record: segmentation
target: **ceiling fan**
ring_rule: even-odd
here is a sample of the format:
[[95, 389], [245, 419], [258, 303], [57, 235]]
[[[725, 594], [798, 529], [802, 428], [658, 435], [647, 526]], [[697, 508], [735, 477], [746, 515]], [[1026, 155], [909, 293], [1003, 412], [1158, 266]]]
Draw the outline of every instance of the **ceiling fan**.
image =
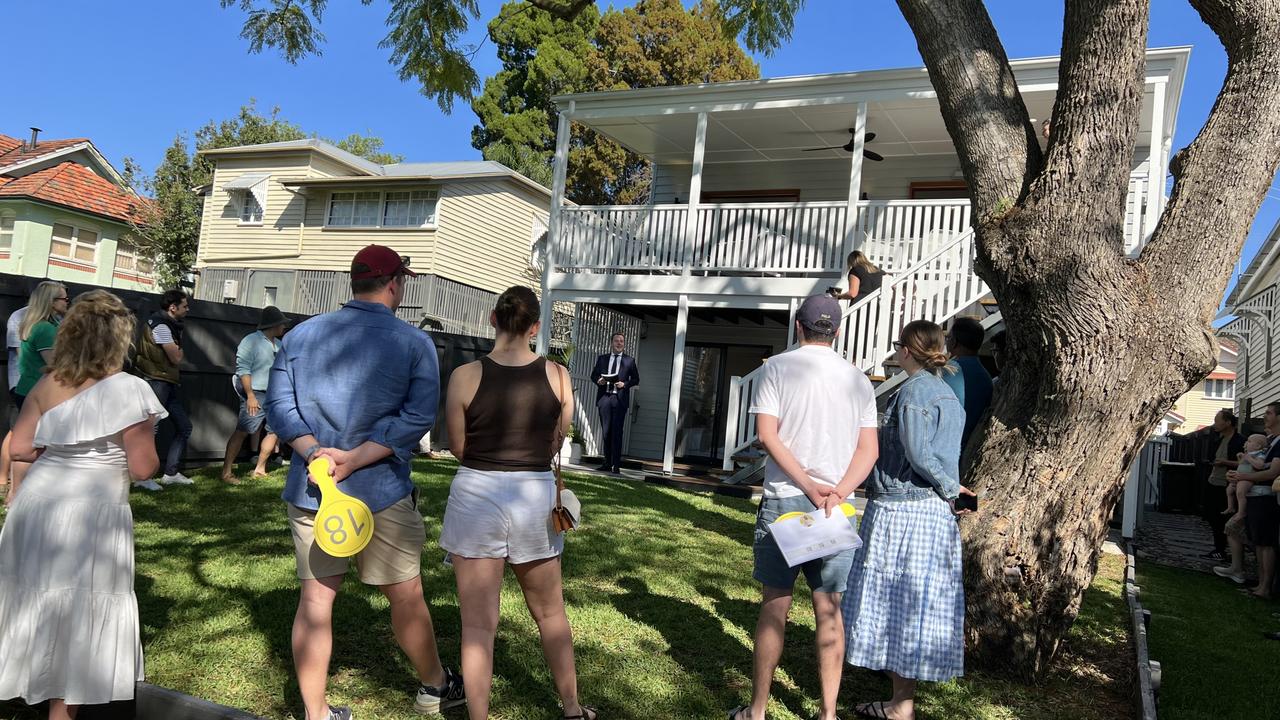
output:
[[[836, 149], [842, 149], [848, 152], [852, 152], [854, 148], [856, 129], [850, 127], [851, 138], [849, 142], [843, 145], [818, 148], [811, 148], [802, 150], [806, 152]], [[879, 162], [884, 160], [884, 157], [877, 153], [864, 147], [863, 154], [866, 159]], [[864, 139], [864, 143], [869, 143], [876, 137], [876, 133], [872, 132], [866, 132]]]

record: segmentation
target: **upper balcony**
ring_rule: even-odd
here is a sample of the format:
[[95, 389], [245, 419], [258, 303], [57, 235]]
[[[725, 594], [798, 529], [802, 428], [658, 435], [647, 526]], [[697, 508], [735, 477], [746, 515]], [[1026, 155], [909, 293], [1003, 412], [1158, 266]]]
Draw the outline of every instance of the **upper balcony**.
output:
[[[926, 71], [918, 68], [572, 95], [555, 98], [561, 113], [553, 194], [563, 198], [569, 126], [577, 122], [650, 160], [653, 170], [649, 205], [625, 206], [553, 206], [544, 287], [556, 300], [670, 304], [681, 294], [692, 304], [787, 308], [790, 300], [841, 283], [847, 253], [859, 248], [890, 272], [905, 269], [971, 227], [968, 190]], [[1146, 88], [1135, 154], [1110, 161], [1127, 163], [1132, 173], [1125, 228], [1126, 252], [1140, 248], [1158, 216], [1186, 49], [1149, 50]], [[1051, 114], [1057, 87], [1057, 58], [1013, 61], [1020, 92], [1036, 127]]]

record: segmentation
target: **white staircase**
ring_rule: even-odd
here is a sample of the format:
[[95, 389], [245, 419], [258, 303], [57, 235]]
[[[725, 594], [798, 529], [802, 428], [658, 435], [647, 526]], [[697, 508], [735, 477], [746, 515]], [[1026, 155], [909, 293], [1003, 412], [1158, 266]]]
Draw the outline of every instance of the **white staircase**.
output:
[[[893, 344], [901, 328], [912, 320], [925, 319], [943, 323], [978, 302], [990, 291], [974, 271], [975, 247], [973, 231], [969, 228], [902, 271], [886, 277], [882, 288], [845, 309], [834, 350], [869, 375], [886, 375], [886, 363], [894, 354]], [[722, 468], [727, 471], [734, 469], [735, 456], [750, 448], [757, 438], [754, 416], [747, 412], [764, 370], [764, 365], [744, 376], [732, 378], [729, 392]], [[905, 375], [899, 372], [877, 387], [877, 397], [896, 388]], [[984, 327], [993, 326], [999, 317], [994, 315], [984, 320]]]

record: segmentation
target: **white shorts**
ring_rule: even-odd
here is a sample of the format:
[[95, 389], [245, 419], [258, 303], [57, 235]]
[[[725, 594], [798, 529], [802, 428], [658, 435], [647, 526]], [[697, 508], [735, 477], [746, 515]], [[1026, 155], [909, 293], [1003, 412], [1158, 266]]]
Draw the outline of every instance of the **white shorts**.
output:
[[551, 523], [551, 512], [555, 502], [555, 480], [552, 472], [517, 471], [513, 472], [483, 471], [460, 466], [452, 483], [443, 521], [440, 546], [453, 555], [465, 558], [505, 558], [514, 565], [559, 556], [563, 548], [563, 535], [555, 531]]

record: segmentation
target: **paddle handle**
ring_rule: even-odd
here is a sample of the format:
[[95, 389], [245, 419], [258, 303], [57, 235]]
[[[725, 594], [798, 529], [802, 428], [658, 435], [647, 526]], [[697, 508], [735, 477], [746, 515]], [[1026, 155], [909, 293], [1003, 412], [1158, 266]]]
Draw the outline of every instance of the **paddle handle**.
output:
[[322, 496], [326, 495], [331, 491], [336, 490], [336, 485], [330, 472], [331, 461], [326, 457], [318, 457], [311, 461], [307, 468], [313, 480], [320, 488]]

